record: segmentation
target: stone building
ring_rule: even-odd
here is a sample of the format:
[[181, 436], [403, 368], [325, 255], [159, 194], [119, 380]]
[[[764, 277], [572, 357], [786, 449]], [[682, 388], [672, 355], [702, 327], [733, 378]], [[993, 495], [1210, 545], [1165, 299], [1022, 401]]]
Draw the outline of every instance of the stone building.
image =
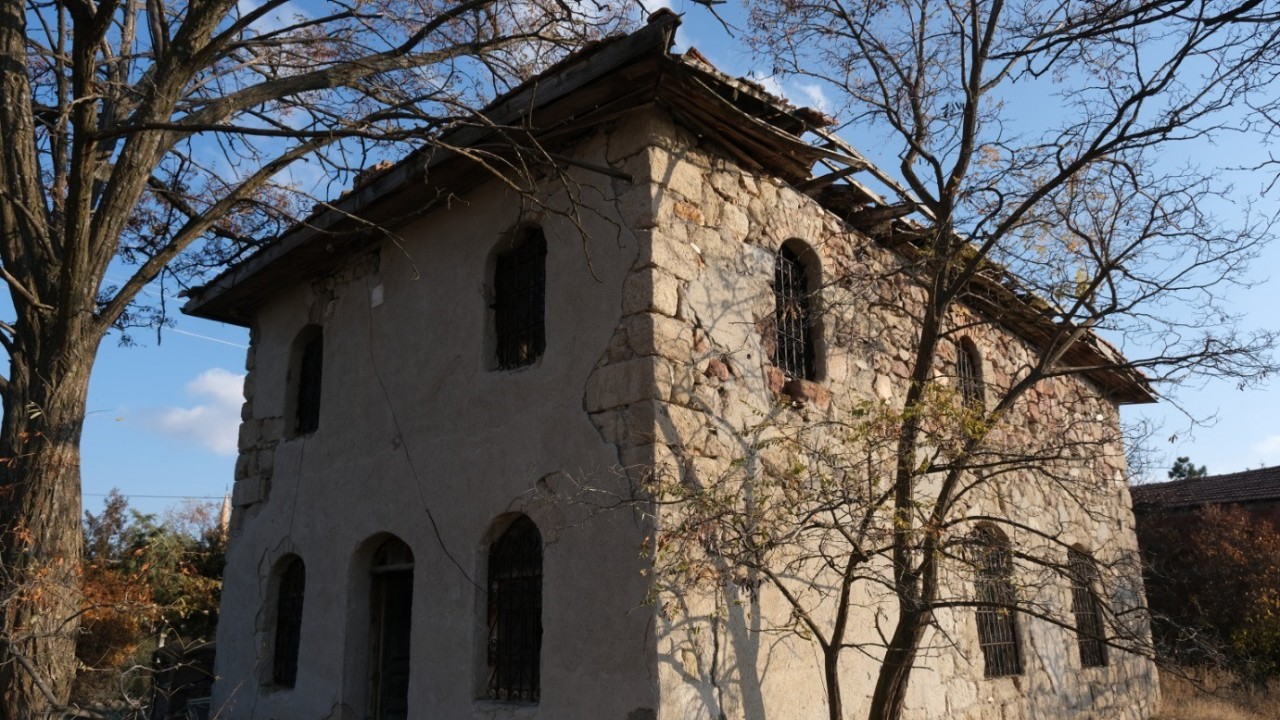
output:
[[[708, 606], [678, 620], [647, 599], [654, 559], [640, 551], [661, 519], [655, 507], [612, 502], [659, 475], [711, 479], [736, 465], [741, 429], [770, 417], [793, 424], [838, 417], [866, 401], [901, 403], [910, 329], [871, 309], [865, 297], [914, 298], [910, 281], [886, 271], [858, 289], [836, 281], [860, 268], [887, 269], [898, 255], [865, 230], [884, 204], [859, 185], [814, 182], [814, 162], [839, 153], [800, 140], [826, 120], [713, 70], [695, 53], [671, 54], [675, 15], [660, 13], [633, 35], [602, 41], [496, 101], [486, 115], [503, 126], [536, 115], [540, 138], [562, 165], [533, 197], [518, 195], [456, 155], [421, 153], [366, 178], [339, 202], [192, 294], [186, 313], [250, 327], [252, 337], [219, 634], [214, 704], [225, 718], [802, 718], [826, 717], [820, 661], [802, 637], [767, 635]], [[1074, 630], [1030, 619], [1011, 627], [1004, 667], [969, 609], [939, 617], [953, 644], [922, 657], [906, 708], [910, 718], [1147, 717], [1154, 699], [1154, 669], [1140, 658], [1096, 648], [1088, 658]], [[1082, 378], [1059, 378], [1031, 395], [1014, 424], [1030, 433], [1087, 435], [1097, 451], [1084, 461], [1089, 505], [1108, 512], [1083, 515], [1047, 484], [1011, 483], [1005, 496], [974, 500], [1012, 506], [1026, 524], [1062, 534], [1099, 557], [1132, 552], [1133, 540], [1116, 407], [1152, 399], [1140, 376], [1099, 370]], [[1011, 377], [1034, 349], [1034, 321], [978, 325], [954, 351], [960, 390], [970, 399]], [[842, 666], [851, 718], [864, 709], [876, 663], [857, 653]], [[763, 591], [734, 605], [757, 605], [756, 618], [778, 614], [777, 599]], [[1044, 602], [1071, 607], [1071, 585], [1034, 589]], [[450, 138], [455, 145], [480, 144], [493, 139], [474, 127]], [[1094, 359], [1110, 351], [1097, 341], [1083, 341], [1070, 352]], [[380, 222], [386, 233], [351, 226], [354, 214]], [[883, 613], [868, 605], [865, 634]]]

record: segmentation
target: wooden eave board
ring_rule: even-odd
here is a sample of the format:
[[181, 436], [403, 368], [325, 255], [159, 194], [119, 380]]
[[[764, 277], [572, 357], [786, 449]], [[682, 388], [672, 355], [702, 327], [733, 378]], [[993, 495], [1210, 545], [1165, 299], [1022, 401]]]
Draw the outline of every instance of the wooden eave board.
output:
[[[405, 213], [420, 198], [446, 198], [469, 189], [488, 176], [482, 168], [451, 153], [427, 150], [414, 152], [394, 166], [334, 202], [335, 209], [319, 211], [247, 259], [222, 273], [207, 285], [194, 291], [182, 311], [188, 314], [246, 326], [254, 306], [286, 284], [327, 269], [347, 255], [373, 243], [380, 232], [352, 232], [354, 215], [374, 222], [419, 215], [423, 212]], [[580, 110], [596, 96], [582, 89], [599, 82], [602, 97], [633, 88], [616, 81], [615, 73], [630, 64], [665, 56], [680, 20], [668, 12], [644, 28], [628, 36], [601, 42], [589, 52], [576, 54], [495, 101], [484, 113], [497, 125], [514, 126], [530, 115], [541, 123], [557, 102]], [[473, 147], [496, 135], [491, 128], [471, 126], [449, 133], [443, 141], [455, 147]], [[424, 193], [409, 193], [404, 190], [425, 179]], [[559, 110], [563, 118], [573, 114], [573, 109]]]

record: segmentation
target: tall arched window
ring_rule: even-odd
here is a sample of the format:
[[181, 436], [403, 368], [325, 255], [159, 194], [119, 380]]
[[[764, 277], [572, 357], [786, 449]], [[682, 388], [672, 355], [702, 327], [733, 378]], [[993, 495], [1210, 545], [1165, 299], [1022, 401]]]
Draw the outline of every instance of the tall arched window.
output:
[[540, 655], [542, 636], [542, 538], [535, 524], [526, 516], [522, 515], [512, 522], [490, 548], [488, 571], [488, 672], [487, 692], [490, 699], [534, 703], [540, 700]]
[[1068, 568], [1071, 584], [1072, 610], [1075, 617], [1079, 653], [1082, 667], [1102, 667], [1108, 664], [1105, 640], [1105, 628], [1099, 600], [1096, 592], [1097, 568], [1094, 560], [1085, 550], [1071, 547], [1068, 551]]
[[967, 407], [980, 409], [984, 406], [984, 387], [981, 369], [981, 361], [976, 346], [971, 339], [965, 337], [960, 340], [957, 349], [956, 371], [961, 399]]
[[543, 231], [534, 225], [520, 229], [506, 246], [495, 255], [493, 286], [493, 311], [497, 365], [499, 369], [510, 369], [532, 364], [545, 351], [545, 298], [547, 245]]
[[812, 380], [816, 378], [815, 319], [814, 315], [812, 282], [816, 279], [812, 261], [805, 257], [792, 241], [779, 248], [775, 261], [774, 293], [775, 297], [775, 342], [774, 363], [790, 379]]
[[299, 334], [294, 343], [290, 371], [290, 401], [292, 405], [292, 436], [307, 435], [317, 430], [319, 425], [323, 368], [323, 333], [320, 325], [308, 325]]
[[278, 686], [293, 687], [296, 682], [301, 634], [302, 617], [305, 591], [305, 568], [302, 559], [295, 555], [287, 558], [280, 568], [276, 600], [276, 616], [273, 649], [272, 682]]
[[1017, 600], [1012, 580], [1013, 566], [1012, 548], [1006, 536], [995, 527], [984, 525], [975, 529], [971, 538], [972, 561], [976, 572], [975, 582], [976, 618], [979, 642], [984, 658], [984, 675], [989, 678], [1021, 674], [1023, 670], [1018, 637]]
[[410, 674], [411, 631], [414, 559], [411, 549], [401, 540], [393, 537], [386, 540], [375, 552], [371, 569], [372, 581], [371, 595], [372, 643], [370, 656], [372, 664], [370, 679], [372, 719], [377, 720], [401, 720], [408, 716], [408, 690]]

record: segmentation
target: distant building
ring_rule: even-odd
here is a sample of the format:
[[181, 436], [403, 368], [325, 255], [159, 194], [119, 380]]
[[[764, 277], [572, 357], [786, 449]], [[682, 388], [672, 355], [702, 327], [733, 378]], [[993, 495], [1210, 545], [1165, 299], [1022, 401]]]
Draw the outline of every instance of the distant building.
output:
[[[892, 245], [874, 238], [900, 216], [860, 185], [813, 179], [814, 163], [833, 154], [800, 138], [827, 121], [713, 69], [697, 53], [671, 54], [676, 17], [666, 11], [633, 35], [602, 41], [496, 101], [486, 115], [500, 126], [536, 118], [542, 143], [570, 177], [550, 175], [535, 204], [457, 154], [423, 152], [363, 180], [348, 196], [193, 294], [185, 312], [252, 328], [219, 632], [214, 708], [218, 718], [307, 719], [783, 720], [825, 717], [822, 663], [801, 636], [758, 632], [746, 618], [686, 617], [645, 602], [653, 559], [640, 553], [665, 510], [600, 512], [572, 499], [578, 487], [613, 499], [660, 474], [709, 482], [740, 458], [738, 431], [777, 411], [790, 423], [847, 417], [862, 402], [902, 403], [912, 329], [884, 307], [908, 305], [921, 295]], [[1111, 351], [1088, 335], [1060, 351], [1085, 375], [1054, 378], [1007, 412], [1010, 436], [1065, 437], [1091, 454], [1071, 459], [1073, 497], [1030, 470], [1007, 477], [1007, 496], [966, 495], [975, 510], [1015, 514], [1021, 529], [980, 528], [984, 570], [956, 592], [995, 599], [940, 612], [936, 645], [922, 655], [907, 698], [908, 718], [1146, 719], [1156, 698], [1154, 666], [1097, 642], [1114, 618], [1098, 612], [1097, 592], [1140, 606], [1141, 590], [1094, 587], [1093, 565], [1135, 553], [1117, 405], [1153, 400], [1141, 376], [1118, 370]], [[944, 349], [946, 372], [967, 405], [1010, 383], [1034, 355], [1047, 316], [996, 283], [974, 292], [956, 322], [966, 333]], [[1028, 588], [1020, 581], [1017, 544], [1046, 536], [1062, 541], [1061, 565], [1085, 570]], [[842, 666], [850, 716], [864, 709], [878, 663], [852, 651]], [[1075, 628], [1021, 616], [1006, 605], [1025, 600], [1075, 613]], [[445, 140], [492, 149], [508, 141], [478, 124]], [[856, 632], [868, 644], [885, 616], [869, 594]], [[1018, 323], [983, 322], [972, 305], [1000, 301]], [[881, 279], [856, 289], [836, 282], [855, 266], [872, 268]], [[778, 597], [762, 590], [750, 617], [779, 616]], [[351, 212], [384, 224], [394, 236], [350, 222]]]
[[1138, 485], [1131, 488], [1135, 515], [1143, 516], [1160, 514], [1172, 517], [1191, 514], [1208, 506], [1237, 506], [1260, 519], [1265, 519], [1280, 529], [1280, 466], [1224, 474]]

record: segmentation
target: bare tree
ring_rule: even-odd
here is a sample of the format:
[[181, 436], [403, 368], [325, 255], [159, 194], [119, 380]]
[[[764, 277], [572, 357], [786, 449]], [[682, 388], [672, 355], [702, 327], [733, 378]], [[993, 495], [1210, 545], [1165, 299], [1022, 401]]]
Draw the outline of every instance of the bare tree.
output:
[[[539, 67], [626, 21], [608, 2], [563, 3], [556, 0], [372, 1], [294, 4], [279, 0], [248, 3], [229, 0], [3, 0], [0, 22], [0, 269], [12, 303], [12, 315], [0, 324], [0, 342], [11, 361], [0, 383], [5, 409], [0, 434], [0, 544], [3, 554], [3, 624], [0, 628], [0, 706], [7, 717], [38, 718], [64, 705], [74, 670], [74, 643], [81, 600], [75, 588], [81, 554], [79, 445], [89, 377], [100, 342], [113, 330], [163, 325], [165, 308], [135, 304], [146, 285], [179, 286], [246, 254], [309, 213], [313, 195], [326, 196], [365, 164], [435, 142], [452, 126], [485, 122], [474, 109]], [[492, 156], [479, 159], [498, 171], [515, 171]], [[290, 181], [293, 170], [320, 178], [323, 182]]]
[[[1238, 130], [1248, 105], [1274, 91], [1280, 8], [1271, 2], [1025, 3], [943, 0], [760, 0], [750, 3], [756, 46], [782, 75], [816, 82], [839, 98], [837, 110], [898, 163], [888, 173], [855, 161], [810, 184], [809, 192], [860, 173], [893, 199], [850, 204], [844, 218], [897, 258], [833, 277], [822, 288], [825, 324], [846, 323], [852, 314], [896, 318], [910, 326], [901, 403], [869, 401], [838, 422], [807, 423], [777, 412], [740, 437], [739, 462], [717, 476], [657, 485], [658, 500], [679, 510], [661, 511], [655, 544], [658, 597], [687, 598], [693, 586], [769, 588], [791, 611], [771, 629], [799, 633], [821, 649], [830, 718], [844, 718], [840, 667], [852, 651], [876, 658], [879, 668], [868, 717], [883, 720], [900, 717], [913, 670], [946, 639], [939, 616], [967, 607], [1031, 617], [1076, 631], [1104, 646], [1149, 654], [1131, 527], [1125, 540], [1091, 549], [1097, 569], [1084, 571], [1072, 536], [1104, 524], [1124, 527], [1122, 438], [1105, 375], [1134, 388], [1169, 390], [1188, 376], [1230, 378], [1247, 385], [1273, 371], [1274, 332], [1244, 333], [1224, 299], [1228, 288], [1248, 284], [1247, 265], [1272, 234], [1272, 224], [1209, 169], [1172, 160], [1178, 151]], [[1028, 351], [975, 394], [959, 369], [965, 336], [1020, 335]], [[1065, 506], [1076, 520], [1033, 524], [1020, 517], [1023, 505]], [[1090, 632], [1076, 609], [1092, 593], [1106, 622]], [[1083, 593], [1067, 610], [1042, 598], [1064, 582]], [[858, 633], [859, 617], [885, 618], [871, 640]], [[1017, 591], [998, 582], [1006, 565], [1017, 579]], [[858, 154], [832, 136], [823, 138], [849, 158]], [[1039, 488], [1036, 497], [1017, 495], [1019, 482]], [[999, 538], [1017, 534], [1021, 544], [1007, 547]], [[874, 330], [857, 339], [875, 344]]]

